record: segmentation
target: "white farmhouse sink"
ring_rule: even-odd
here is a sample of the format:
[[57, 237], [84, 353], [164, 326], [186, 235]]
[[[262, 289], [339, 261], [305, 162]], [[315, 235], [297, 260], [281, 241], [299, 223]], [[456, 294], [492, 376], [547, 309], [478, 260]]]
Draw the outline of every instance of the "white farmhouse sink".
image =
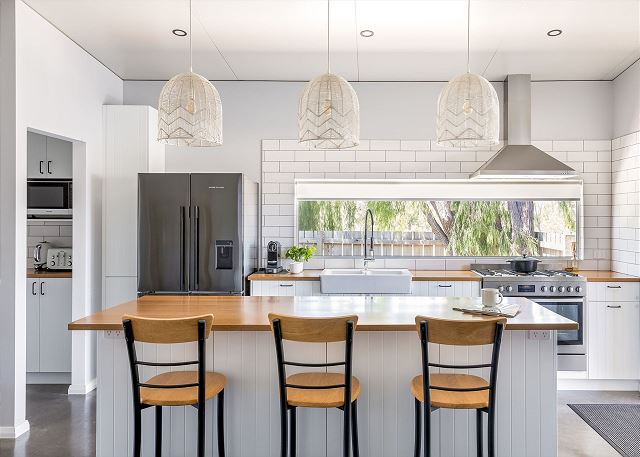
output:
[[368, 270], [358, 269], [325, 269], [320, 274], [321, 292], [325, 294], [410, 294], [412, 277], [411, 273], [406, 269], [372, 269]]

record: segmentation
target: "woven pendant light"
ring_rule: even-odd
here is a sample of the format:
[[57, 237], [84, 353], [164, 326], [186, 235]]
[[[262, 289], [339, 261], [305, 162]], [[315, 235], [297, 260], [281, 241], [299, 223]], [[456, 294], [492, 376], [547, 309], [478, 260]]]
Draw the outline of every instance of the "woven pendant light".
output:
[[438, 99], [437, 114], [437, 144], [454, 147], [472, 147], [499, 143], [499, 103], [497, 94], [492, 84], [481, 75], [470, 73], [469, 68], [469, 54], [470, 48], [469, 35], [470, 1], [468, 0], [467, 21], [467, 73], [453, 78], [441, 92]]
[[222, 129], [222, 106], [219, 94], [215, 87], [204, 77], [192, 71], [191, 0], [189, 6], [189, 19], [190, 71], [176, 75], [165, 84], [160, 94], [158, 106], [159, 115], [158, 122], [158, 140], [167, 144], [189, 146], [218, 146], [223, 144]]
[[299, 100], [298, 114], [299, 142], [309, 142], [313, 147], [323, 149], [342, 149], [357, 146], [359, 142], [359, 105], [357, 96], [351, 85], [343, 77], [331, 73], [330, 69], [329, 36], [329, 10], [330, 4], [328, 0], [327, 5], [327, 73], [317, 77], [309, 82]]

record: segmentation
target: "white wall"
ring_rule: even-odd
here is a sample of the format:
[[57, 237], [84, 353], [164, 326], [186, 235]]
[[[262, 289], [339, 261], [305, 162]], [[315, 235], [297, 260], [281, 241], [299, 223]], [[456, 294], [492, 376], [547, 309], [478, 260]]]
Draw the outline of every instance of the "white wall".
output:
[[613, 133], [612, 138], [616, 138], [633, 133], [640, 130], [640, 61], [637, 62], [616, 78], [613, 82]]
[[[73, 319], [83, 316], [101, 308], [101, 198], [103, 169], [102, 104], [122, 103], [123, 85], [122, 81], [22, 2], [18, 0], [2, 0], [2, 7], [11, 9], [15, 1], [15, 32], [16, 76], [15, 80], [16, 118], [14, 132], [15, 148], [1, 148], [2, 160], [2, 247], [11, 246], [15, 253], [3, 250], [0, 289], [4, 306], [17, 310], [4, 314], [0, 324], [0, 346], [4, 351], [15, 348], [15, 361], [10, 365], [2, 364], [0, 408], [0, 427], [20, 426], [24, 421], [24, 373], [26, 263], [24, 253], [26, 242], [26, 174], [27, 128], [74, 141], [74, 213], [73, 234], [74, 242]], [[77, 331], [73, 336], [74, 345], [73, 364], [74, 376], [72, 382], [80, 388], [95, 377], [94, 349], [95, 335]], [[11, 169], [4, 169], [5, 163], [13, 165]], [[2, 20], [10, 20], [3, 15]]]
[[[245, 172], [254, 180], [260, 180], [260, 140], [268, 138], [295, 138], [297, 134], [297, 101], [305, 83], [293, 82], [214, 82], [220, 92], [223, 104], [224, 122], [224, 146], [214, 149], [167, 148], [167, 171], [191, 171], [196, 169], [206, 171]], [[611, 81], [597, 82], [539, 82], [532, 85], [532, 138], [563, 140], [595, 140], [612, 137]], [[361, 137], [377, 139], [401, 138], [406, 139], [430, 139], [435, 137], [435, 118], [437, 97], [445, 83], [418, 82], [414, 83], [365, 82], [353, 84], [359, 98], [361, 115]], [[157, 81], [124, 81], [124, 103], [129, 104], [145, 104], [156, 106], [159, 93], [164, 83]], [[496, 83], [496, 89], [502, 97], [502, 83]]]

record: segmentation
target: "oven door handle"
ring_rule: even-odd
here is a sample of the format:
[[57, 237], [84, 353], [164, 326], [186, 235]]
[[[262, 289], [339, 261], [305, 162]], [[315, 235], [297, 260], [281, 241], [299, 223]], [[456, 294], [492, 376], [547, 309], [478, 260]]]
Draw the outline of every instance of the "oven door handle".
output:
[[[560, 298], [556, 299], [552, 298], [528, 298], [531, 300], [537, 303], [556, 303], [560, 304], [569, 303], [583, 303], [585, 299], [581, 298], [577, 298], [573, 297], [575, 298]], [[527, 298], [529, 297], [524, 297]]]

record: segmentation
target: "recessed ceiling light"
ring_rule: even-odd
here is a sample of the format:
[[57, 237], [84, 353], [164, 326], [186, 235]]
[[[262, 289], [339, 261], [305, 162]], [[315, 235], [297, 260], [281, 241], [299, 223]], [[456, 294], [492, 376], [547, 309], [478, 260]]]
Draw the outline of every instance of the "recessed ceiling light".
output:
[[187, 36], [187, 32], [185, 30], [179, 29], [173, 29], [172, 32], [175, 35], [181, 37]]
[[374, 34], [375, 33], [371, 30], [369, 30], [365, 29], [365, 30], [360, 31], [360, 35], [363, 37], [368, 38], [373, 36]]
[[561, 29], [552, 29], [547, 32], [547, 35], [551, 37], [555, 37], [560, 35], [563, 33]]

